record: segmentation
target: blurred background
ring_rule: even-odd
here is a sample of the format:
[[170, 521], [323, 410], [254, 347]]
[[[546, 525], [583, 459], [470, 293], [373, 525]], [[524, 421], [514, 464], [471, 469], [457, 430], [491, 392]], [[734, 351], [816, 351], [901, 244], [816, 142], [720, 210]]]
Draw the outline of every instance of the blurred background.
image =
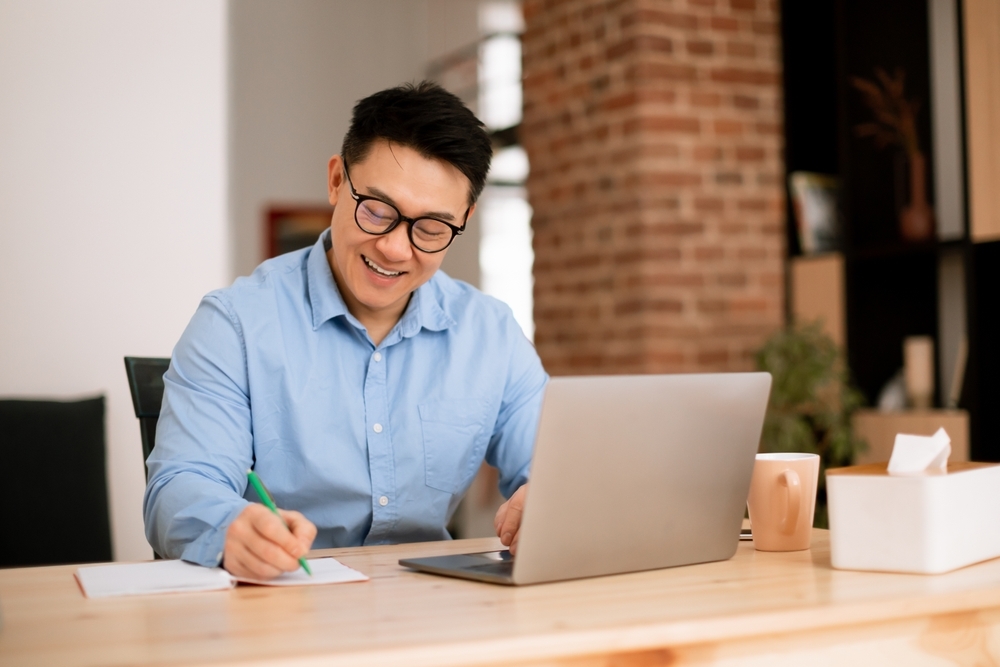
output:
[[[89, 0], [0, 0], [0, 400], [0, 418], [24, 402], [91, 400], [92, 433], [103, 460], [109, 557], [132, 560], [151, 557], [142, 530], [143, 459], [138, 426], [122, 362], [124, 356], [167, 357], [203, 294], [248, 273], [265, 258], [310, 243], [327, 223], [326, 162], [338, 150], [356, 100], [404, 81], [433, 79], [461, 97], [489, 127], [495, 148], [493, 168], [470, 231], [451, 247], [443, 269], [506, 301], [552, 375], [763, 370], [776, 373], [776, 394], [762, 447], [820, 451], [831, 466], [883, 455], [890, 430], [922, 431], [947, 422], [969, 458], [1000, 460], [997, 384], [1000, 203], [989, 176], [1000, 171], [1000, 84], [994, 75], [1000, 14], [991, 0], [826, 0], [784, 4], [771, 0], [365, 0]], [[46, 470], [60, 457], [31, 426], [6, 427], [0, 422], [0, 453], [9, 464]], [[497, 495], [485, 470], [456, 519], [457, 535], [488, 534]], [[62, 505], [73, 502], [75, 478], [48, 474]], [[76, 449], [72, 429], [46, 439]], [[902, 135], [886, 117], [913, 119]]]

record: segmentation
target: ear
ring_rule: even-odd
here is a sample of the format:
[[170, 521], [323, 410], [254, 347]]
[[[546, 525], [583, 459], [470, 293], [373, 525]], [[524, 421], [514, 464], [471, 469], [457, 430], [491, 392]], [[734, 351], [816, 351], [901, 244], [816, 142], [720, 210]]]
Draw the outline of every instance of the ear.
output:
[[344, 180], [344, 176], [343, 161], [340, 155], [335, 155], [330, 158], [328, 165], [328, 198], [329, 202], [332, 206], [336, 206], [340, 188], [343, 184]]
[[477, 205], [478, 201], [477, 203], [472, 204], [470, 208], [466, 217], [466, 223], [471, 219], [475, 212]]

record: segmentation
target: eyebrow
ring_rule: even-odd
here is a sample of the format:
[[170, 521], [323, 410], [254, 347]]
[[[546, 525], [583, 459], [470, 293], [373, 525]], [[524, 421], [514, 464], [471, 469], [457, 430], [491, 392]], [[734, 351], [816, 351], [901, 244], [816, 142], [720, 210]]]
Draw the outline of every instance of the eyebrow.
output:
[[[445, 221], [452, 222], [456, 219], [453, 214], [446, 212], [437, 212], [431, 211], [415, 217], [414, 219], [426, 218], [436, 218]], [[366, 189], [373, 196], [383, 200], [398, 209], [400, 208], [393, 199], [386, 193], [375, 187], [367, 187]]]

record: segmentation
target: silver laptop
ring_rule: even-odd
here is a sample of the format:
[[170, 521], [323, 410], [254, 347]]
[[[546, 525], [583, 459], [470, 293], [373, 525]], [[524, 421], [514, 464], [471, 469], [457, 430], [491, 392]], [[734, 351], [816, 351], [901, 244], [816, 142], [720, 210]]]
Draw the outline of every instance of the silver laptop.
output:
[[544, 396], [516, 558], [504, 551], [399, 560], [400, 564], [415, 570], [494, 583], [520, 585], [646, 570], [728, 559], [735, 553], [771, 385], [768, 373], [723, 374], [568, 377], [551, 378]]

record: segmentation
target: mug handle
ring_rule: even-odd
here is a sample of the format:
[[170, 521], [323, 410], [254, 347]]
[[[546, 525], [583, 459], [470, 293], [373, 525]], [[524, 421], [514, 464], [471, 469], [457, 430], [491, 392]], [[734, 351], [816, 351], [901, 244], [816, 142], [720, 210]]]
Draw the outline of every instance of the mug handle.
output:
[[789, 469], [784, 471], [779, 478], [779, 482], [788, 490], [788, 496], [787, 511], [780, 524], [780, 532], [786, 535], [791, 535], [795, 530], [799, 517], [801, 502], [801, 489], [800, 476], [793, 470]]

